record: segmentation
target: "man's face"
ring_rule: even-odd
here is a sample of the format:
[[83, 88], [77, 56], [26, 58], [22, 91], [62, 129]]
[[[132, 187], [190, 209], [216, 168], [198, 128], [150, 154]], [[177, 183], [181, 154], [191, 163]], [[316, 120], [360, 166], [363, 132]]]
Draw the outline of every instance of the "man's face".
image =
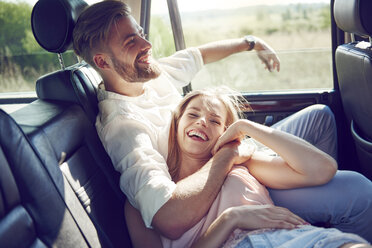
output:
[[160, 75], [160, 71], [156, 63], [152, 58], [151, 51], [152, 46], [150, 42], [145, 39], [142, 28], [137, 24], [133, 17], [129, 16], [118, 19], [111, 28], [108, 43], [108, 47], [110, 51], [110, 56], [113, 68], [126, 82], [144, 82], [157, 77]]

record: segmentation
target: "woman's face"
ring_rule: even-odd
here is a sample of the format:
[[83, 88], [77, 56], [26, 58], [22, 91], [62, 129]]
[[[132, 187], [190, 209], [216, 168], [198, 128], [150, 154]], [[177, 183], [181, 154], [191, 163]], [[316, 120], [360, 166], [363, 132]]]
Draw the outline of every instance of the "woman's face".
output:
[[217, 140], [225, 130], [225, 125], [227, 116], [227, 112], [225, 107], [220, 100], [214, 97], [206, 96], [198, 96], [190, 101], [179, 121], [177, 132], [177, 136], [180, 149], [183, 155], [187, 154], [188, 155], [200, 159], [209, 159], [211, 156], [211, 151]]

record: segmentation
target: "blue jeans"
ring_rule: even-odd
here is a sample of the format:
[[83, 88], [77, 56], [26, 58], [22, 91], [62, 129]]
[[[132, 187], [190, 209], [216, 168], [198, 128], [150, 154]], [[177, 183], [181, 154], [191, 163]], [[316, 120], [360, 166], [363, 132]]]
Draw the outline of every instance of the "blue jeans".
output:
[[[326, 223], [344, 232], [356, 233], [370, 242], [372, 242], [372, 182], [361, 174], [351, 171], [341, 171], [339, 170], [331, 181], [324, 185], [313, 187], [285, 190], [280, 190], [268, 189], [273, 201], [275, 205], [287, 208], [303, 218], [310, 223]], [[327, 106], [318, 104], [309, 107], [302, 110], [272, 126], [274, 128], [291, 133], [304, 139], [335, 158], [337, 158], [337, 134], [335, 120], [332, 112]]]
[[343, 233], [336, 229], [327, 229], [311, 226], [307, 226], [302, 228], [290, 230], [280, 229], [257, 234], [249, 234], [233, 248], [274, 248], [272, 247], [281, 248], [334, 248], [339, 247], [347, 243], [365, 243], [367, 242], [356, 235], [352, 234]]

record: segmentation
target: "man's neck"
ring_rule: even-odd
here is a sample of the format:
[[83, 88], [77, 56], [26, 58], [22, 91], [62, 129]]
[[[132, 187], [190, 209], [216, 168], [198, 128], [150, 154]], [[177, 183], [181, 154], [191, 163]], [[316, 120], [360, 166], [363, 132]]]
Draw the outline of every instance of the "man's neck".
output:
[[114, 81], [112, 80], [106, 79], [104, 80], [105, 90], [113, 92], [119, 94], [131, 97], [134, 97], [142, 95], [144, 93], [144, 89], [145, 83], [141, 82], [139, 83], [131, 82], [127, 82], [123, 80], [118, 80]]

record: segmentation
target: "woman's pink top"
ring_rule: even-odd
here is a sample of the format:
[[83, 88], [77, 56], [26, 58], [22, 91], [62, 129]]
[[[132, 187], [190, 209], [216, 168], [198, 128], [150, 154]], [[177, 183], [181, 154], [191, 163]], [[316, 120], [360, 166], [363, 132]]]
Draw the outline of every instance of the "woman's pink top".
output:
[[268, 204], [273, 205], [273, 203], [266, 188], [262, 185], [251, 175], [246, 167], [236, 165], [228, 175], [219, 193], [213, 203], [208, 213], [194, 226], [190, 229], [178, 240], [170, 240], [161, 236], [163, 246], [164, 248], [189, 247], [205, 232], [214, 220], [226, 209], [234, 206], [249, 205], [266, 205]]

